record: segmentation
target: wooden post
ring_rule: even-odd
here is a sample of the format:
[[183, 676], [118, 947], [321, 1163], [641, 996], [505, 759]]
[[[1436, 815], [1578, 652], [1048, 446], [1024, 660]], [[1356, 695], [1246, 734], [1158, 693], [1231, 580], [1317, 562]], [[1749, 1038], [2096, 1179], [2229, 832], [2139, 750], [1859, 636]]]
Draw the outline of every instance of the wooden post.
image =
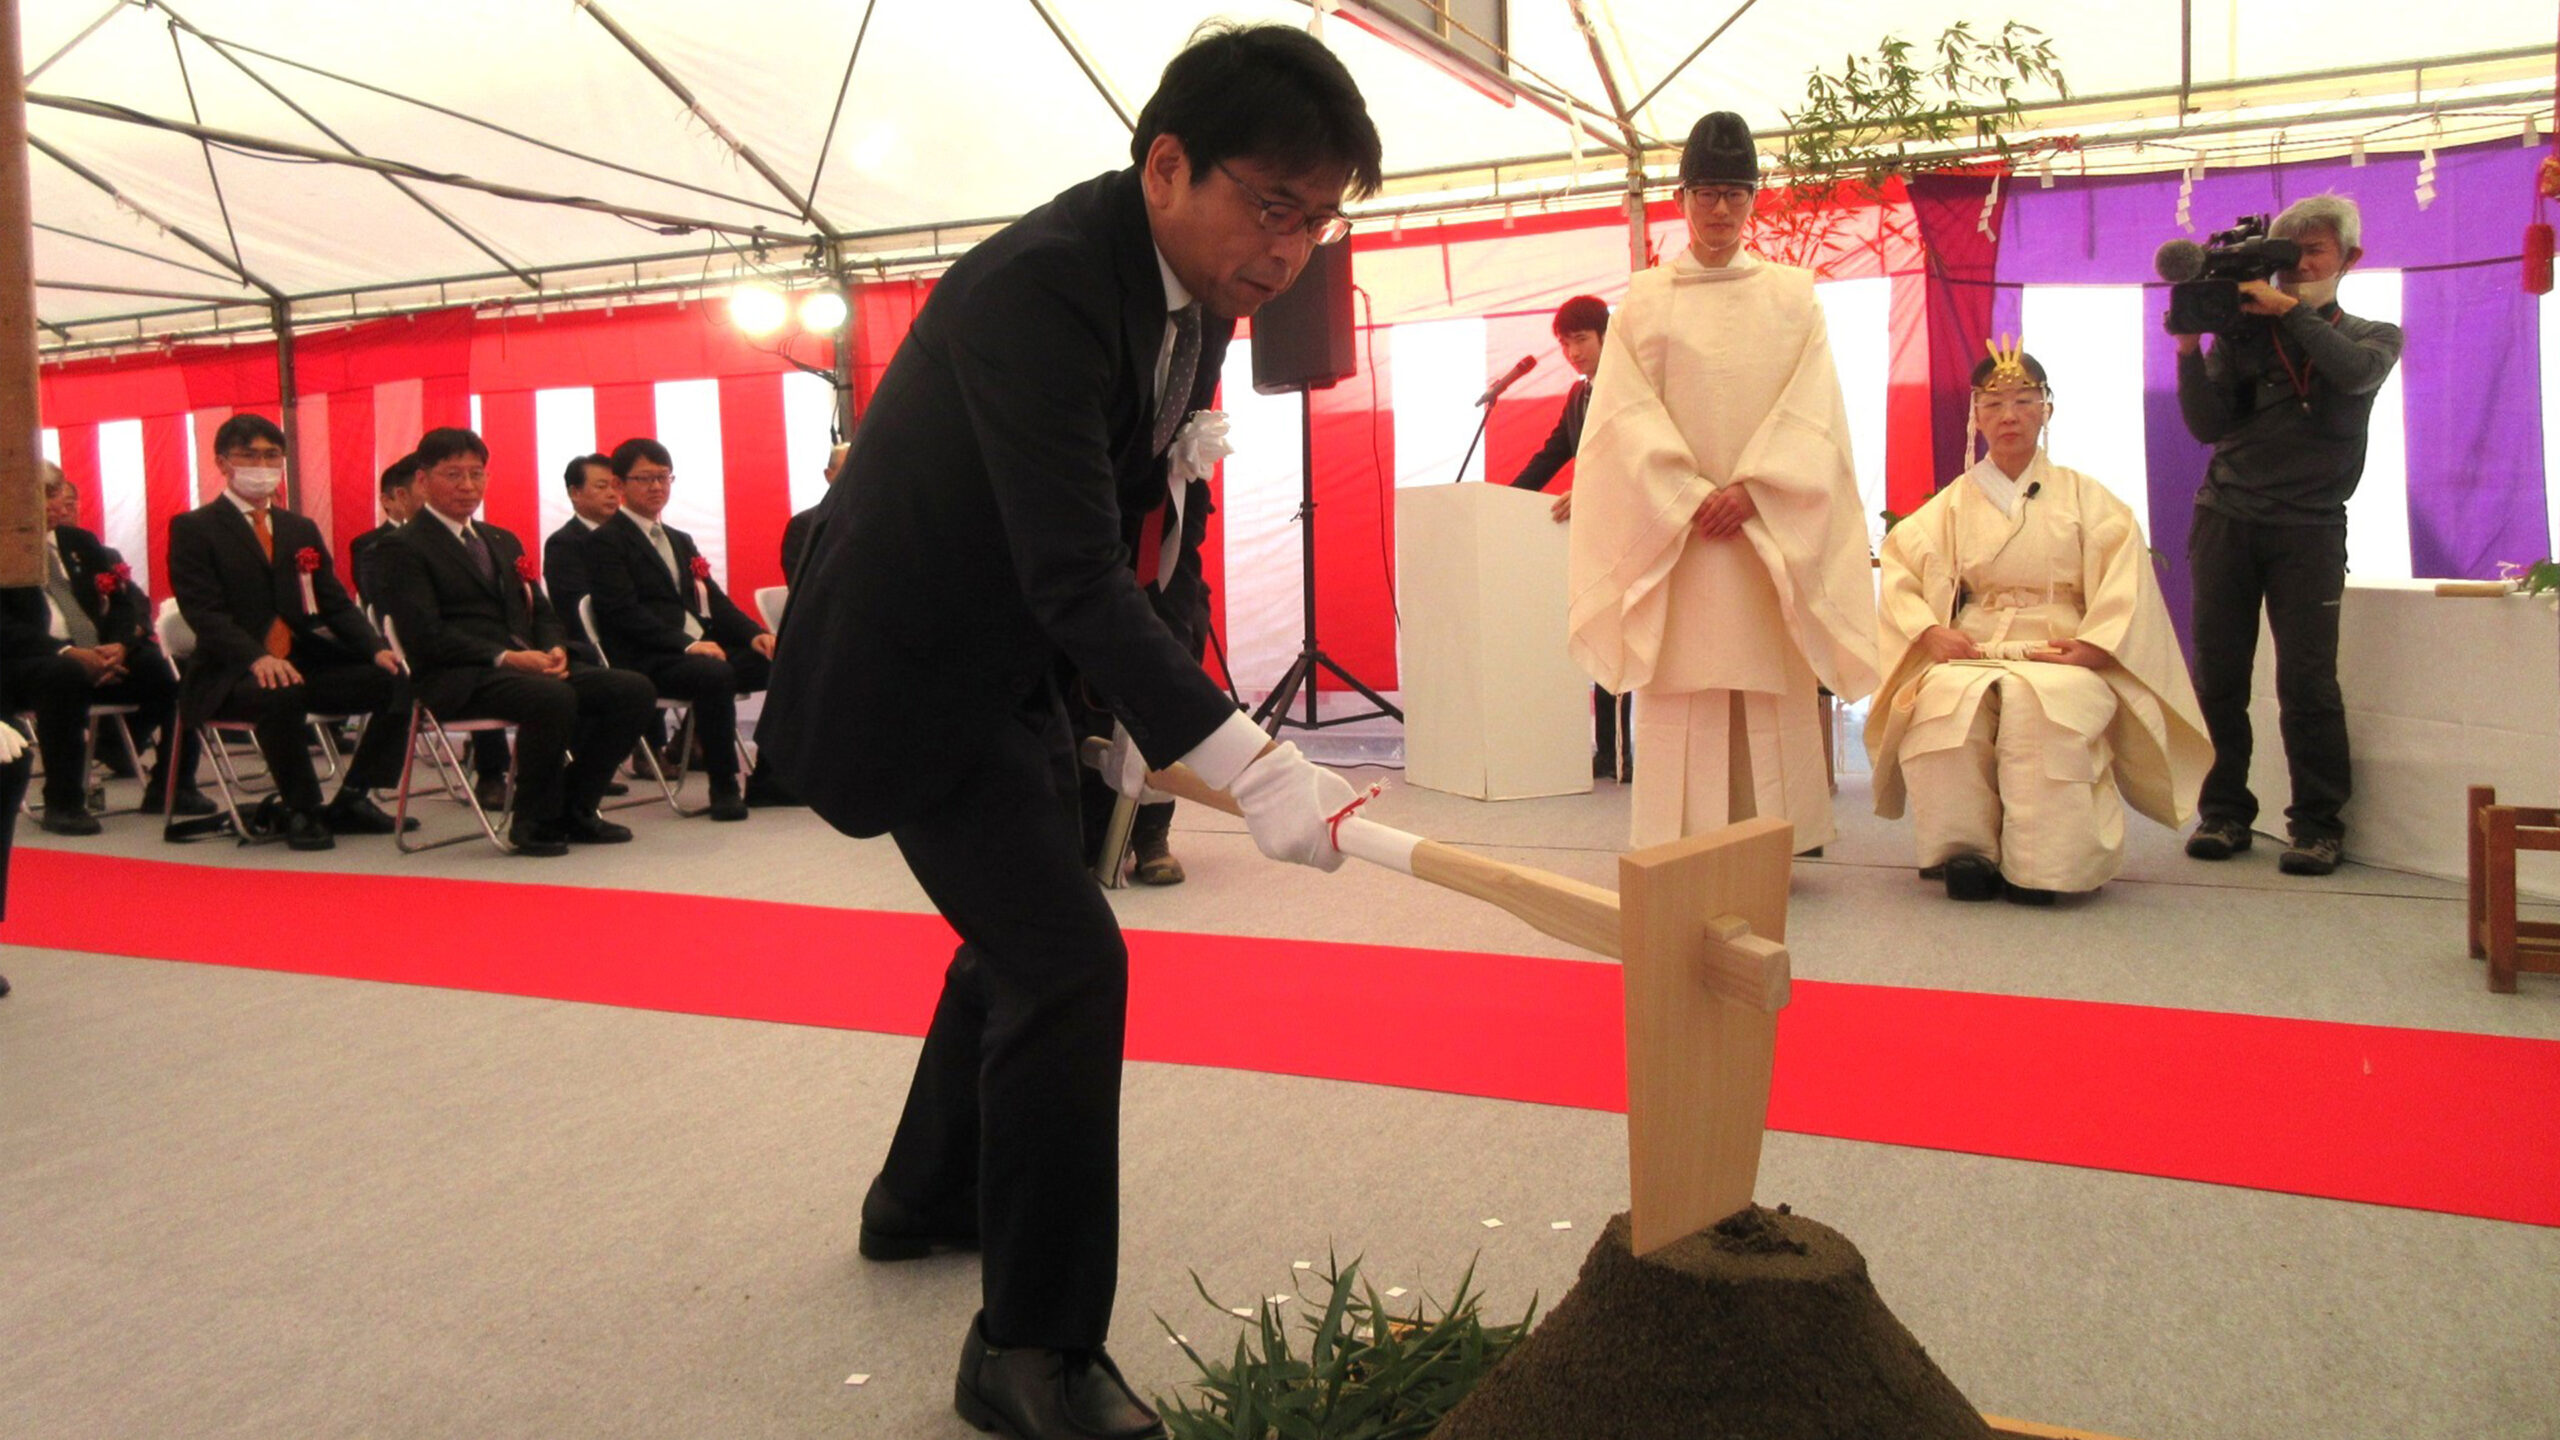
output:
[[1620, 901], [1627, 1038], [1632, 1250], [1640, 1256], [1696, 1233], [1751, 1204], [1767, 1115], [1778, 1015], [1786, 1000], [1789, 964], [1783, 945], [1793, 845], [1792, 826], [1783, 820], [1759, 819], [1620, 857]]
[[18, 587], [42, 584], [45, 506], [40, 475], [39, 363], [32, 265], [31, 154], [27, 139], [24, 75], [17, 0], [0, 0], [0, 586]]

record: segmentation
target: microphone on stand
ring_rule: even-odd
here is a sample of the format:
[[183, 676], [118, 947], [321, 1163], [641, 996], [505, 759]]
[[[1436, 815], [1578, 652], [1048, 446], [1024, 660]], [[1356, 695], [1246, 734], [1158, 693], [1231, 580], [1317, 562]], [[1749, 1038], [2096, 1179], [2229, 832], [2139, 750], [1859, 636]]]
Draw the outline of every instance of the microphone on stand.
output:
[[1489, 406], [1512, 385], [1530, 373], [1537, 366], [1534, 355], [1524, 355], [1511, 369], [1490, 384], [1475, 403], [1480, 407]]

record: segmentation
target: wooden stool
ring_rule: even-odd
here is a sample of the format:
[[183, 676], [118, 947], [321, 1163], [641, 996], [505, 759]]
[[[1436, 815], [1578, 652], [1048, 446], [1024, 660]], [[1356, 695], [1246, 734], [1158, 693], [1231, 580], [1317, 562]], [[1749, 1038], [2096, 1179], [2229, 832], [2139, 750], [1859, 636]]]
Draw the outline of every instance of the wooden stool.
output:
[[2488, 989], [2494, 993], [2515, 993], [2517, 972], [2560, 973], [2560, 924], [2517, 920], [2517, 853], [2521, 850], [2560, 851], [2560, 809], [2499, 805], [2492, 787], [2474, 786], [2468, 790], [2467, 819], [2468, 871], [2468, 940], [2471, 957], [2488, 960]]

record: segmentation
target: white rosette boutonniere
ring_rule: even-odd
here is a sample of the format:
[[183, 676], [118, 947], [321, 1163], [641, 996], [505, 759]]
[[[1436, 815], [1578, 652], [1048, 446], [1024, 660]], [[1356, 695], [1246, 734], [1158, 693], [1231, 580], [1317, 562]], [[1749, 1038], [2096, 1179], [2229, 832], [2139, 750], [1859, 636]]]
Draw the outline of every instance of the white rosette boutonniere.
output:
[[1176, 487], [1209, 477], [1219, 463], [1234, 451], [1229, 439], [1230, 421], [1226, 412], [1219, 410], [1198, 410], [1190, 413], [1170, 444], [1168, 482]]

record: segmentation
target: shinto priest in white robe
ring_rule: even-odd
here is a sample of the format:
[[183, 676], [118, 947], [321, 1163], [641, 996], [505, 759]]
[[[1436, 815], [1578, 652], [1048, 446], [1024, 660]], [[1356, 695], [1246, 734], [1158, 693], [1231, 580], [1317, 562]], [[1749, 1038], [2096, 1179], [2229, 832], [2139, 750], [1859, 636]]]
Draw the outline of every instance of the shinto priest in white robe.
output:
[[[1850, 701], [1869, 695], [1877, 680], [1869, 541], [1851, 462], [1847, 420], [1810, 273], [1745, 256], [1711, 269], [1686, 250], [1635, 278], [1608, 331], [1578, 457], [1570, 536], [1570, 645], [1577, 662], [1604, 688], [1637, 694], [1632, 843], [1648, 846], [1761, 815], [1791, 819], [1798, 851], [1828, 844], [1834, 833], [1817, 687]], [[1691, 520], [1715, 490], [1744, 483], [1757, 511], [1736, 536], [1701, 538]]]
[[[1910, 807], [1923, 869], [1967, 851], [1992, 859], [2012, 886], [2066, 892], [2093, 890], [2118, 873], [2123, 853], [2124, 803], [2165, 826], [2186, 824], [2212, 754], [2183, 657], [2168, 618], [2144, 535], [2130, 508], [2090, 476], [2051, 464], [2041, 449], [2014, 482], [1987, 457], [1890, 531], [1881, 548], [1880, 651], [1888, 674], [1866, 725], [1878, 814], [1892, 819]], [[1986, 658], [1939, 662], [1916, 640], [1938, 623], [1966, 634]], [[2067, 637], [2087, 641], [2113, 658], [2098, 669], [2023, 657]]]

